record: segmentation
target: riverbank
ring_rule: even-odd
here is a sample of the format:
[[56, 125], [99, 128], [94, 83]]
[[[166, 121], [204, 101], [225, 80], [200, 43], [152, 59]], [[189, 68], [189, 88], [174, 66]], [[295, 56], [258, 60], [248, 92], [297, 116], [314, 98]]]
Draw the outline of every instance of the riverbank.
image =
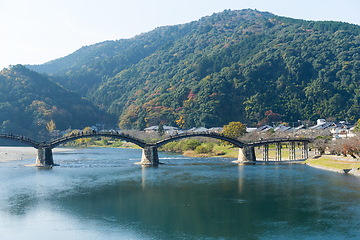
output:
[[360, 159], [355, 159], [351, 157], [345, 157], [333, 155], [321, 155], [323, 156], [319, 156], [311, 158], [305, 161], [305, 164], [309, 165], [309, 166], [329, 171], [333, 171], [333, 172], [350, 174], [358, 176], [360, 176], [360, 170], [359, 172], [360, 164]]
[[[36, 149], [32, 147], [10, 147], [6, 146], [8, 147], [0, 147], [0, 162], [5, 162], [9, 161], [20, 160], [36, 158], [37, 156], [37, 149]], [[72, 151], [72, 149], [70, 148], [55, 148], [54, 150], [53, 148], [53, 153], [60, 152], [68, 151]]]

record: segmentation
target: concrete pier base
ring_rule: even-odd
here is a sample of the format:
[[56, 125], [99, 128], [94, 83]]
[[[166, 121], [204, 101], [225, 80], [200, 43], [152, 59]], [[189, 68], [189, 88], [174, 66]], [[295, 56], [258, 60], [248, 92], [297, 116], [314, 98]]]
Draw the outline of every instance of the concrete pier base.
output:
[[38, 154], [36, 159], [36, 163], [35, 166], [42, 167], [48, 167], [55, 166], [54, 162], [53, 161], [52, 149], [50, 147], [44, 146], [40, 146], [38, 149]]
[[138, 164], [145, 165], [150, 165], [157, 166], [159, 163], [157, 147], [155, 146], [145, 146], [147, 147], [143, 148], [142, 153], [141, 162]]
[[232, 162], [246, 164], [255, 163], [256, 161], [256, 159], [254, 147], [242, 147], [244, 148], [239, 148], [239, 152], [238, 159], [235, 161]]

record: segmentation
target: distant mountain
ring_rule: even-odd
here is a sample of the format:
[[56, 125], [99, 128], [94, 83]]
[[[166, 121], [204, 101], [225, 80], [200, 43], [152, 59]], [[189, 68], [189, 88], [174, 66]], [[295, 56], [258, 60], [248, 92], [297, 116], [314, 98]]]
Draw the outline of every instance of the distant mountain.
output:
[[123, 39], [124, 40], [112, 41], [107, 41], [99, 43], [89, 46], [85, 46], [76, 51], [68, 56], [53, 60], [40, 65], [24, 65], [30, 69], [31, 69], [40, 73], [44, 73], [52, 75], [58, 75], [66, 73], [71, 69], [80, 70], [84, 65], [88, 65], [94, 62], [103, 60], [115, 56], [123, 51], [128, 48], [131, 44], [131, 40]]
[[41, 65], [27, 65], [28, 68], [38, 72], [46, 73], [52, 76], [54, 80], [68, 89], [76, 91], [84, 96], [90, 92], [95, 90], [104, 79], [114, 76], [121, 71], [149, 56], [158, 50], [165, 49], [175, 41], [192, 31], [195, 26], [184, 26], [179, 29], [178, 26], [170, 26], [168, 27], [160, 27], [148, 33], [139, 35], [130, 39], [123, 39], [115, 41], [107, 41], [84, 47], [65, 57], [54, 60]]
[[68, 89], [76, 91], [102, 108], [117, 116], [122, 128], [140, 128], [161, 123], [183, 127], [202, 126], [219, 126], [235, 120], [249, 124], [266, 123], [281, 121], [296, 122], [300, 120], [334, 117], [340, 119], [357, 120], [360, 116], [359, 98], [360, 94], [360, 26], [338, 22], [316, 22], [280, 17], [267, 12], [261, 12], [247, 9], [238, 11], [227, 10], [187, 24], [161, 27], [127, 40], [109, 41], [82, 48], [70, 55], [39, 66], [28, 66], [33, 69], [50, 74], [50, 78]]
[[9, 69], [5, 69], [0, 72], [0, 133], [10, 133], [41, 139], [48, 134], [46, 130], [46, 124], [52, 120], [56, 123], [56, 129], [63, 130], [70, 128], [82, 128], [93, 125], [101, 121], [108, 120], [108, 116], [97, 107], [87, 100], [79, 96], [78, 94], [65, 89], [50, 80], [46, 77], [28, 69], [21, 65], [16, 65]]

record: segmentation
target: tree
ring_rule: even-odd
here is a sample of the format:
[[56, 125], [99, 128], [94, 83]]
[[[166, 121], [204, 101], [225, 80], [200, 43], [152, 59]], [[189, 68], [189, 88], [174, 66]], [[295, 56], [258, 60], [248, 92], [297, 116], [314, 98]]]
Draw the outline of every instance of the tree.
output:
[[161, 137], [164, 133], [164, 128], [162, 123], [160, 123], [158, 127], [158, 133]]
[[52, 120], [48, 122], [46, 128], [49, 132], [51, 132], [56, 129], [56, 125], [54, 121]]
[[359, 133], [360, 131], [360, 119], [359, 119], [356, 124], [354, 128], [354, 132]]
[[91, 127], [85, 127], [83, 130], [84, 133], [88, 133], [92, 131]]
[[176, 121], [177, 125], [181, 128], [185, 128], [186, 124], [184, 115], [181, 115], [179, 119], [177, 120]]
[[242, 135], [246, 133], [246, 128], [245, 124], [243, 124], [239, 122], [231, 122], [227, 125], [224, 125], [223, 127], [223, 131], [222, 133], [227, 137], [236, 139]]

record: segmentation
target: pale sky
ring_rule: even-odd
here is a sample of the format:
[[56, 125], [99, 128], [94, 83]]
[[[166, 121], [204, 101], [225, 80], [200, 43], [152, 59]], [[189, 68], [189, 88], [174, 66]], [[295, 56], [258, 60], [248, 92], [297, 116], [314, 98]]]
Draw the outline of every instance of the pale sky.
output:
[[237, 10], [250, 8], [270, 12], [277, 15], [300, 19], [313, 20], [332, 20], [352, 23], [360, 26], [360, 0], [184, 0], [178, 1], [170, 0], [62, 0], [1, 0], [0, 23], [0, 69], [17, 64], [41, 64], [54, 59], [68, 55], [83, 46], [93, 44], [107, 40], [115, 40], [123, 38], [130, 38], [141, 33], [150, 31], [159, 26], [172, 25], [190, 22], [211, 14], [220, 12], [226, 9]]

